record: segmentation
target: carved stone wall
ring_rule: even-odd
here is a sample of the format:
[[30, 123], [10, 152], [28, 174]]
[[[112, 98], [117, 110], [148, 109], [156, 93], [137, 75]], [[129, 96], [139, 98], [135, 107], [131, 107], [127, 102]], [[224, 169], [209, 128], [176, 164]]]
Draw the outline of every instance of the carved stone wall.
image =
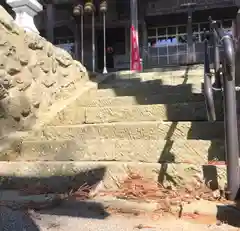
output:
[[0, 137], [12, 131], [30, 129], [36, 122], [40, 114], [49, 110], [52, 105], [61, 100], [71, 96], [72, 91], [80, 84], [84, 85], [88, 78], [87, 70], [80, 63], [76, 61], [65, 51], [52, 45], [43, 38], [35, 34], [26, 33], [14, 23], [13, 19], [0, 5]]

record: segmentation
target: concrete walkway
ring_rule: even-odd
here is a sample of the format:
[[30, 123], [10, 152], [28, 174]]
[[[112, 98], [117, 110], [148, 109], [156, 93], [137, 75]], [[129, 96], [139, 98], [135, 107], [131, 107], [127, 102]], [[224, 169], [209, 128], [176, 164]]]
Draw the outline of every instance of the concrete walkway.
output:
[[[16, 191], [0, 191], [0, 231], [82, 231], [129, 231], [137, 230], [168, 231], [189, 231], [193, 230], [200, 231], [211, 230], [215, 231], [227, 230], [232, 231], [239, 230], [240, 224], [240, 212], [230, 206], [225, 206], [224, 204], [202, 200], [196, 200], [183, 206], [182, 215], [181, 219], [171, 216], [161, 216], [160, 213], [154, 213], [156, 206], [154, 203], [141, 203], [125, 201], [111, 199], [95, 198], [95, 200], [84, 200], [82, 201], [69, 199], [57, 204], [53, 203], [56, 199], [53, 194], [45, 195], [38, 195], [24, 196]], [[232, 218], [228, 220], [232, 225], [222, 224], [216, 220], [216, 216], [220, 219]], [[123, 214], [115, 213], [116, 209], [125, 213]], [[136, 211], [142, 211], [141, 214]], [[37, 209], [34, 212], [33, 208]]]
[[[46, 210], [44, 215], [38, 212], [31, 212], [27, 216], [27, 213], [22, 211], [15, 211], [5, 207], [1, 207], [0, 210], [1, 215], [0, 218], [0, 230], [3, 231], [114, 231], [130, 231], [137, 230], [160, 231], [206, 231], [219, 231], [223, 230], [234, 231], [239, 229], [227, 225], [223, 225], [195, 224], [174, 218], [165, 218], [146, 216], [141, 216], [137, 217], [132, 215], [113, 215], [104, 217], [104, 215], [88, 210], [85, 208], [66, 208], [62, 207], [49, 211], [48, 215]], [[49, 213], [65, 213], [69, 209], [69, 215], [52, 215]]]

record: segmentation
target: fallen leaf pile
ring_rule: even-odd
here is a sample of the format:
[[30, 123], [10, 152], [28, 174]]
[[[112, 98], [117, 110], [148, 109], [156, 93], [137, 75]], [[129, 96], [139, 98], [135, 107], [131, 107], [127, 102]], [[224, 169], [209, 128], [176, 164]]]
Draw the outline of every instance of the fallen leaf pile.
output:
[[220, 191], [220, 189], [217, 197], [211, 189], [207, 187], [204, 183], [200, 182], [186, 186], [179, 187], [177, 186], [171, 186], [165, 187], [153, 180], [149, 179], [144, 179], [141, 175], [134, 173], [129, 173], [128, 177], [120, 184], [118, 189], [113, 191], [102, 191], [101, 195], [105, 196], [106, 195], [113, 196], [122, 199], [141, 201], [154, 201], [159, 203], [159, 209], [166, 211], [170, 211], [172, 206], [178, 206], [184, 203], [189, 203], [194, 200], [199, 200], [201, 199], [215, 201], [226, 201]]

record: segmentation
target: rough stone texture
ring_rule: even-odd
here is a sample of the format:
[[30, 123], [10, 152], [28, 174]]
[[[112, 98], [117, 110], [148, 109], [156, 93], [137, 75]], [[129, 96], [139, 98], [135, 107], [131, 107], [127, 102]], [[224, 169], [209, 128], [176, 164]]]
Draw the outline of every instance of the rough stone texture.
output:
[[[88, 93], [88, 97], [86, 97], [80, 101], [79, 102], [79, 106], [92, 107], [99, 107], [120, 106], [142, 105], [155, 104], [163, 104], [167, 102], [170, 104], [173, 103], [194, 102], [200, 102], [204, 100], [204, 95], [202, 94], [191, 94], [193, 93], [185, 94], [163, 94], [159, 93], [159, 94], [146, 95], [130, 96], [126, 96], [116, 97], [112, 95], [106, 97], [102, 97], [103, 93], [102, 92], [106, 90], [100, 90], [96, 92], [92, 91], [90, 92], [92, 93]], [[111, 93], [115, 94], [113, 91]]]
[[21, 188], [24, 186], [37, 184], [39, 187], [42, 183], [47, 188], [49, 192], [69, 189], [69, 186], [74, 183], [77, 188], [89, 181], [102, 182], [104, 187], [112, 190], [118, 188], [120, 183], [129, 176], [130, 172], [140, 173], [144, 178], [159, 181], [164, 185], [166, 184], [176, 186], [180, 185], [183, 186], [190, 183], [195, 183], [202, 181], [211, 182], [214, 187], [224, 187], [226, 176], [226, 166], [219, 166], [184, 164], [156, 164], [117, 162], [76, 162], [0, 162], [0, 168], [2, 172], [1, 177], [1, 184], [0, 189], [16, 189]]
[[84, 108], [79, 105], [82, 100], [83, 99], [87, 97], [88, 95], [89, 90], [95, 89], [96, 91], [97, 85], [94, 83], [90, 82], [85, 84], [85, 86], [81, 86], [81, 88], [74, 92], [73, 92], [71, 96], [65, 100], [62, 100], [57, 103], [52, 107], [50, 113], [49, 111], [49, 116], [45, 117], [41, 124], [37, 126], [34, 126], [34, 129], [38, 129], [43, 126], [46, 125], [52, 126], [59, 125], [65, 125], [80, 124], [85, 123], [85, 108]]
[[182, 140], [178, 139], [177, 141], [151, 140], [131, 140], [93, 139], [91, 140], [69, 140], [47, 141], [25, 141], [20, 145], [15, 146], [15, 154], [7, 153], [1, 155], [0, 160], [24, 161], [107, 161], [134, 162], [157, 163], [181, 163], [202, 164], [206, 164], [210, 161], [224, 161], [225, 159], [224, 140], [218, 140], [207, 141], [201, 140]]
[[[145, 105], [123, 106], [115, 107], [117, 106], [107, 107], [94, 107], [86, 108], [86, 119], [85, 123], [104, 123], [108, 122], [141, 121], [155, 121], [159, 120], [170, 121], [200, 121], [207, 120], [207, 115], [204, 102], [195, 102], [193, 103], [166, 104]], [[222, 108], [220, 102], [216, 106], [216, 114], [218, 120], [223, 120], [223, 113]]]
[[162, 139], [166, 140], [173, 139], [197, 139], [207, 140], [216, 139], [220, 139], [224, 138], [224, 131], [223, 122], [219, 121], [215, 122], [200, 121], [194, 122], [177, 122], [149, 121], [143, 122], [136, 122], [114, 123], [90, 124], [84, 125], [62, 126], [49, 126], [42, 129], [36, 130], [32, 132], [29, 139], [34, 140], [38, 139], [47, 140], [70, 139], [80, 139], [78, 140], [91, 139], [101, 138], [108, 139], [144, 139], [148, 140], [155, 139]]
[[[49, 125], [65, 125], [84, 124], [105, 123], [131, 121], [155, 121], [159, 120], [168, 121], [202, 121], [207, 120], [207, 116], [204, 102], [183, 103], [175, 104], [171, 104], [141, 105], [127, 106], [97, 107], [85, 107], [81, 106], [82, 98], [77, 98], [76, 101], [72, 100], [71, 104], [64, 108], [64, 110], [60, 110], [52, 120], [53, 121], [46, 123]], [[223, 120], [223, 110], [217, 102], [216, 107], [217, 120]]]
[[63, 50], [55, 47], [43, 38], [35, 34], [29, 33], [25, 33], [22, 29], [17, 26], [11, 16], [0, 6], [0, 86], [1, 114], [0, 125], [1, 127], [0, 136], [6, 135], [17, 130], [31, 129], [31, 127], [41, 121], [44, 113], [48, 112], [53, 105], [62, 100], [70, 97], [73, 92], [78, 90], [79, 86], [83, 86], [88, 79], [88, 75], [86, 69], [78, 62], [73, 60], [71, 56]]
[[[13, 19], [0, 7], [0, 116], [0, 137], [12, 134], [20, 130], [29, 131], [27, 139], [19, 135], [12, 139], [10, 151], [4, 149], [5, 143], [0, 142], [1, 153], [0, 158], [0, 189], [21, 189], [31, 184], [43, 185], [54, 191], [69, 191], [70, 185], [75, 184], [77, 190], [83, 183], [102, 181], [105, 187], [109, 189], [117, 188], [120, 182], [128, 176], [130, 172], [140, 173], [143, 177], [153, 179], [163, 184], [183, 185], [192, 182], [202, 181], [218, 183], [223, 187], [225, 180], [225, 166], [204, 166], [208, 159], [223, 158], [223, 143], [214, 139], [222, 139], [224, 135], [223, 122], [162, 122], [163, 119], [174, 120], [182, 120], [205, 119], [205, 109], [202, 103], [196, 103], [203, 100], [202, 90], [203, 66], [195, 67], [191, 70], [187, 67], [178, 70], [165, 72], [159, 76], [159, 71], [132, 76], [127, 73], [118, 73], [111, 81], [107, 80], [97, 86], [101, 88], [96, 92], [96, 84], [89, 84], [87, 70], [78, 62], [73, 60], [67, 52], [55, 47], [37, 34], [26, 33], [14, 23]], [[125, 102], [136, 105], [127, 108]], [[168, 105], [166, 104], [179, 102], [183, 104]], [[123, 96], [115, 100], [110, 97]], [[81, 124], [98, 122], [102, 124]], [[187, 101], [197, 101], [193, 105]], [[87, 106], [99, 106], [94, 109]], [[146, 106], [135, 106], [142, 103]], [[114, 108], [110, 106], [121, 106]]]

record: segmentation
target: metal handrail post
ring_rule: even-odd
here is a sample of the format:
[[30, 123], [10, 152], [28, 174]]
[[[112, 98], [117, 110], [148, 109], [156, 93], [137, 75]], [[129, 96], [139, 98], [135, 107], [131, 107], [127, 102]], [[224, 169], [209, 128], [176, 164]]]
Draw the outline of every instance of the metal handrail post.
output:
[[222, 87], [221, 80], [220, 61], [220, 52], [218, 44], [218, 36], [215, 30], [212, 31], [213, 35], [213, 51], [214, 63], [213, 61], [214, 66], [214, 70], [215, 80], [214, 85], [213, 83], [214, 88], [219, 89], [223, 88]]
[[204, 62], [204, 90], [205, 100], [207, 112], [208, 120], [211, 121], [215, 121], [216, 119], [215, 107], [214, 102], [212, 86], [210, 69], [209, 52], [208, 44], [208, 40], [206, 37], [206, 33], [205, 31], [204, 48], [205, 53]]
[[[225, 33], [223, 29], [218, 27], [217, 23], [210, 18], [209, 17], [213, 39], [214, 53], [214, 58], [215, 68], [218, 67], [219, 61], [220, 52], [217, 48], [220, 42], [222, 43], [224, 50], [224, 55], [222, 61], [223, 68], [222, 73], [223, 81], [222, 88], [223, 86], [224, 109], [224, 114], [225, 148], [226, 154], [227, 176], [227, 188], [226, 195], [228, 199], [232, 200], [236, 200], [238, 196], [240, 183], [239, 158], [239, 145], [238, 134], [237, 111], [236, 102], [235, 79], [235, 62], [236, 62], [235, 58], [234, 41], [229, 35]], [[205, 72], [208, 73], [208, 67], [205, 63]], [[207, 50], [205, 45], [205, 56], [209, 55]], [[208, 84], [209, 79], [205, 77], [204, 82]]]
[[223, 72], [224, 96], [224, 109], [225, 141], [226, 156], [227, 170], [227, 197], [231, 200], [235, 200], [238, 195], [239, 188], [240, 184], [239, 165], [239, 151], [238, 128], [237, 117], [236, 102], [235, 79], [235, 58], [233, 42], [231, 38], [227, 35], [224, 35], [221, 39], [223, 43], [225, 56], [224, 61], [223, 68], [224, 68]]

